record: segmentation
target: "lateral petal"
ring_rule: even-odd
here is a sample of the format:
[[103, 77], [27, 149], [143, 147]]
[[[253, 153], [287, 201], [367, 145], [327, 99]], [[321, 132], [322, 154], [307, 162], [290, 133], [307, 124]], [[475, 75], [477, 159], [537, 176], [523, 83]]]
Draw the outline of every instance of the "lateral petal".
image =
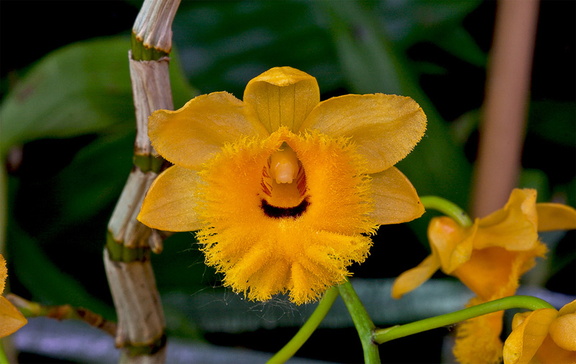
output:
[[518, 251], [534, 249], [538, 244], [538, 220], [536, 208], [536, 191], [531, 189], [514, 189], [505, 207], [485, 217], [478, 220], [478, 230], [475, 245], [475, 249], [480, 249], [497, 246], [502, 247], [508, 250], [514, 250]]
[[244, 104], [232, 95], [225, 92], [218, 92], [199, 96], [191, 100], [178, 110], [174, 111], [166, 110], [158, 110], [149, 117], [149, 134], [152, 144], [159, 154], [172, 163], [183, 167], [193, 169], [197, 168], [219, 151], [226, 142], [231, 142], [246, 136], [262, 136], [267, 134], [262, 125], [252, 123], [244, 116]]
[[540, 309], [529, 313], [515, 314], [513, 322], [513, 330], [506, 340], [503, 349], [503, 355], [504, 363], [509, 364], [529, 364], [541, 346], [548, 333], [548, 329], [550, 325], [557, 316], [557, 311], [553, 309]]
[[442, 270], [447, 274], [452, 274], [454, 270], [461, 266], [470, 260], [474, 249], [474, 237], [478, 227], [474, 225], [470, 228], [466, 229], [460, 226], [457, 222], [450, 218], [445, 216], [440, 216], [432, 219], [429, 224], [427, 232], [433, 254], [437, 255], [441, 265]]
[[395, 167], [392, 167], [384, 171], [371, 175], [372, 179], [371, 183], [374, 201], [375, 210], [371, 213], [371, 216], [377, 224], [393, 224], [407, 222], [415, 219], [421, 216], [424, 212], [424, 208], [419, 198], [415, 189], [406, 176]]
[[17, 308], [12, 305], [12, 303], [2, 296], [0, 296], [0, 338], [7, 336], [15, 332], [27, 323], [27, 320]]
[[396, 299], [400, 298], [405, 294], [417, 288], [431, 277], [440, 267], [440, 263], [438, 259], [435, 255], [430, 255], [422, 261], [419, 265], [402, 273], [401, 275], [397, 277], [393, 284], [392, 291], [392, 297]]
[[539, 203], [536, 205], [538, 216], [538, 231], [567, 230], [572, 229], [576, 229], [576, 209], [566, 205], [551, 203]]
[[243, 99], [249, 112], [250, 119], [260, 121], [271, 134], [282, 126], [288, 127], [293, 132], [300, 130], [300, 126], [310, 112], [320, 101], [320, 93], [316, 79], [306, 73], [290, 67], [276, 67], [265, 72], [251, 80], [246, 87]]
[[197, 190], [200, 179], [196, 171], [190, 170], [176, 166], [172, 166], [158, 176], [151, 186], [145, 198], [140, 212], [138, 216], [139, 221], [148, 226], [159, 230], [170, 231], [192, 231], [200, 229], [200, 224], [197, 214]]
[[368, 173], [374, 173], [382, 171], [392, 166], [407, 156], [424, 135], [427, 119], [419, 105], [412, 98], [393, 95], [377, 94], [369, 95], [346, 95], [329, 99], [320, 103], [310, 114], [302, 125], [300, 130], [315, 129], [325, 134], [335, 137], [350, 137], [358, 147], [358, 152], [368, 159]]

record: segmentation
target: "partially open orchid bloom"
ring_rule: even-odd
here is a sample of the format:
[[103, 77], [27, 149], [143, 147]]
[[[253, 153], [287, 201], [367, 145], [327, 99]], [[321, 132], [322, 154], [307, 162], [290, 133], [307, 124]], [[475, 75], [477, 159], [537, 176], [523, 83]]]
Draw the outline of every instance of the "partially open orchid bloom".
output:
[[[4, 296], [0, 296], [0, 338], [7, 336], [15, 332], [27, 323], [27, 320], [17, 308], [13, 306], [11, 302], [7, 300]], [[6, 263], [4, 258], [0, 253], [0, 295], [4, 292], [5, 284], [7, 277], [7, 272]]]
[[567, 304], [558, 311], [551, 309], [541, 309], [530, 312], [515, 314], [512, 324], [512, 332], [505, 341], [503, 354], [504, 364], [527, 364], [536, 362], [544, 364], [555, 364], [559, 363], [576, 364], [576, 300]]
[[[521, 276], [534, 266], [536, 257], [542, 257], [546, 252], [546, 246], [539, 240], [538, 231], [576, 229], [576, 210], [568, 206], [550, 203], [536, 203], [536, 191], [529, 189], [515, 189], [503, 209], [497, 211], [484, 218], [477, 218], [472, 226], [466, 227], [461, 226], [449, 217], [439, 217], [431, 220], [428, 231], [432, 253], [420, 265], [401, 274], [394, 283], [392, 290], [393, 297], [398, 298], [416, 288], [428, 279], [440, 268], [445, 274], [454, 275], [477, 295], [468, 305], [474, 305], [515, 294]], [[501, 352], [502, 343], [499, 337], [502, 327], [502, 311], [469, 320], [459, 326], [454, 352], [458, 360], [465, 363], [477, 363], [480, 357], [487, 363], [498, 362]]]
[[408, 97], [381, 94], [340, 96], [321, 102], [317, 79], [301, 71], [288, 67], [279, 67], [265, 72], [248, 82], [242, 102], [224, 91], [195, 97], [178, 111], [157, 111], [149, 119], [149, 134], [153, 145], [161, 156], [174, 164], [159, 176], [149, 190], [138, 218], [147, 226], [166, 231], [195, 231], [208, 263], [224, 274], [224, 284], [252, 300], [267, 300], [277, 293], [288, 293], [292, 301], [299, 304], [315, 300], [328, 288], [342, 282], [350, 273], [347, 268], [354, 262], [364, 261], [372, 244], [370, 237], [380, 225], [406, 222], [421, 216], [424, 210], [412, 184], [394, 165], [411, 151], [424, 134], [427, 119], [418, 104]]

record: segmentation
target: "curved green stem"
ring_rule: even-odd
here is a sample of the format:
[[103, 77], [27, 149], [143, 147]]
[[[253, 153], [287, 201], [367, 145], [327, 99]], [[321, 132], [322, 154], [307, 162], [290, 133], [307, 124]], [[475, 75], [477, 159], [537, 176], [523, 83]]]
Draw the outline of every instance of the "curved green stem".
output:
[[425, 331], [451, 325], [479, 316], [503, 310], [515, 308], [521, 308], [531, 310], [546, 308], [555, 308], [547, 302], [541, 299], [530, 296], [511, 296], [470, 307], [462, 310], [410, 323], [403, 325], [399, 325], [388, 328], [375, 330], [374, 335], [374, 341], [378, 344]]
[[338, 296], [338, 289], [335, 287], [331, 287], [325, 294], [314, 311], [303, 326], [299, 330], [293, 338], [279, 351], [271, 358], [267, 362], [268, 364], [283, 363], [290, 359], [301, 347], [308, 339], [326, 316]]
[[380, 362], [378, 347], [373, 340], [373, 333], [375, 326], [369, 315], [360, 300], [354, 289], [349, 281], [346, 282], [338, 286], [339, 292], [351, 316], [360, 338], [363, 350], [365, 364], [379, 364]]
[[464, 227], [468, 227], [472, 225], [472, 221], [466, 212], [458, 206], [450, 201], [440, 197], [436, 196], [424, 196], [420, 198], [425, 208], [435, 209], [450, 217]]
[[4, 346], [5, 342], [4, 343], [3, 339], [0, 339], [0, 364], [8, 364], [10, 363], [7, 356], [5, 352]]

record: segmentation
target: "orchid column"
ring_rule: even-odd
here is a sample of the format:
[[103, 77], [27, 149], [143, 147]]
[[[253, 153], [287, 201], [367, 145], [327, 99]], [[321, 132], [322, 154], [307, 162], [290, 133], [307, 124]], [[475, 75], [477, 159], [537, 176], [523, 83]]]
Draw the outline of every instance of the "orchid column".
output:
[[168, 56], [171, 49], [171, 25], [180, 0], [145, 0], [133, 28], [130, 58], [130, 70], [136, 115], [137, 131], [134, 152], [134, 166], [108, 225], [108, 236], [104, 256], [107, 275], [118, 317], [118, 329], [116, 337], [116, 345], [123, 350], [121, 362], [136, 363], [162, 363], [165, 359], [165, 322], [159, 295], [150, 261], [150, 250], [158, 254], [162, 249], [162, 238], [159, 232], [145, 226], [136, 220], [143, 198], [150, 185], [162, 168], [163, 161], [153, 149], [148, 138], [148, 117], [155, 109], [172, 109], [173, 105], [168, 72]]

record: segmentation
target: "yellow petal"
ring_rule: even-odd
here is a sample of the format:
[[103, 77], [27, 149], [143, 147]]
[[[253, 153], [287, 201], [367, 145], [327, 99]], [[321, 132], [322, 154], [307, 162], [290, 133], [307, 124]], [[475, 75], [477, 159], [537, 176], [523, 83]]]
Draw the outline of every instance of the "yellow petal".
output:
[[290, 67], [276, 67], [265, 72], [250, 81], [246, 87], [243, 98], [252, 120], [258, 120], [271, 133], [275, 131], [281, 126], [285, 126], [294, 132], [300, 131], [300, 126], [309, 113], [320, 102], [320, 94], [316, 79], [306, 73]]
[[551, 323], [550, 328], [550, 334], [555, 343], [560, 347], [566, 350], [572, 351], [576, 351], [576, 313], [570, 313], [558, 317], [558, 318]]
[[5, 282], [7, 278], [7, 273], [6, 262], [3, 256], [0, 253], [0, 294], [2, 294], [4, 290], [5, 286]]
[[332, 98], [322, 102], [312, 111], [302, 126], [302, 129], [315, 129], [327, 135], [338, 137], [351, 137], [358, 148], [358, 152], [368, 159], [368, 173], [374, 173], [382, 171], [392, 166], [405, 157], [423, 137], [426, 127], [426, 116], [418, 104], [412, 98], [393, 95], [374, 94], [372, 95], [348, 95]]
[[153, 113], [149, 119], [149, 135], [153, 145], [157, 152], [170, 162], [183, 167], [194, 169], [200, 166], [221, 149], [223, 144], [247, 136], [267, 135], [262, 125], [250, 123], [244, 115], [243, 103], [227, 92], [218, 92], [199, 96], [191, 100], [180, 109], [175, 111], [159, 110]]
[[478, 230], [475, 243], [474, 245], [476, 249], [499, 246], [509, 250], [527, 250], [534, 249], [538, 242], [538, 221], [536, 207], [536, 191], [528, 189], [514, 189], [505, 207], [483, 218], [478, 221]]
[[452, 219], [448, 217], [443, 216], [441, 217], [433, 218], [430, 223], [428, 229], [428, 236], [433, 254], [437, 255], [442, 269], [445, 273], [450, 274], [456, 269], [469, 260], [472, 254], [474, 246], [474, 238], [477, 227], [475, 223], [470, 229], [465, 229]]
[[512, 333], [507, 338], [504, 345], [503, 356], [505, 364], [526, 364], [530, 362], [537, 352], [548, 334], [548, 327], [557, 316], [557, 311], [553, 309], [541, 309], [532, 312], [528, 315], [522, 314], [523, 321], [513, 329]]
[[190, 170], [176, 166], [172, 166], [158, 176], [150, 188], [145, 198], [140, 212], [138, 216], [139, 221], [148, 226], [159, 230], [170, 231], [192, 231], [197, 230], [201, 227], [197, 215], [197, 194], [198, 184], [200, 180], [196, 171]]
[[536, 354], [537, 361], [533, 359], [530, 364], [534, 363], [541, 364], [576, 364], [576, 352], [572, 351], [566, 350], [558, 346], [553, 340], [549, 334], [544, 340]]
[[416, 267], [404, 272], [399, 276], [396, 279], [393, 284], [392, 291], [392, 297], [397, 299], [402, 297], [405, 294], [417, 288], [426, 281], [439, 269], [440, 265], [436, 256], [431, 255], [426, 258]]
[[540, 203], [536, 205], [538, 216], [538, 231], [567, 230], [572, 229], [576, 229], [576, 209], [566, 205], [551, 203]]
[[407, 222], [415, 219], [421, 216], [424, 212], [424, 208], [419, 198], [415, 189], [407, 177], [394, 167], [392, 167], [384, 171], [371, 175], [372, 179], [372, 193], [374, 200], [374, 205], [375, 209], [371, 215], [377, 224], [391, 224]]
[[576, 313], [576, 300], [573, 301], [563, 306], [559, 311], [559, 315], [574, 314]]
[[0, 295], [0, 338], [11, 334], [15, 332], [27, 323], [26, 319], [19, 310], [15, 307], [4, 297]]

